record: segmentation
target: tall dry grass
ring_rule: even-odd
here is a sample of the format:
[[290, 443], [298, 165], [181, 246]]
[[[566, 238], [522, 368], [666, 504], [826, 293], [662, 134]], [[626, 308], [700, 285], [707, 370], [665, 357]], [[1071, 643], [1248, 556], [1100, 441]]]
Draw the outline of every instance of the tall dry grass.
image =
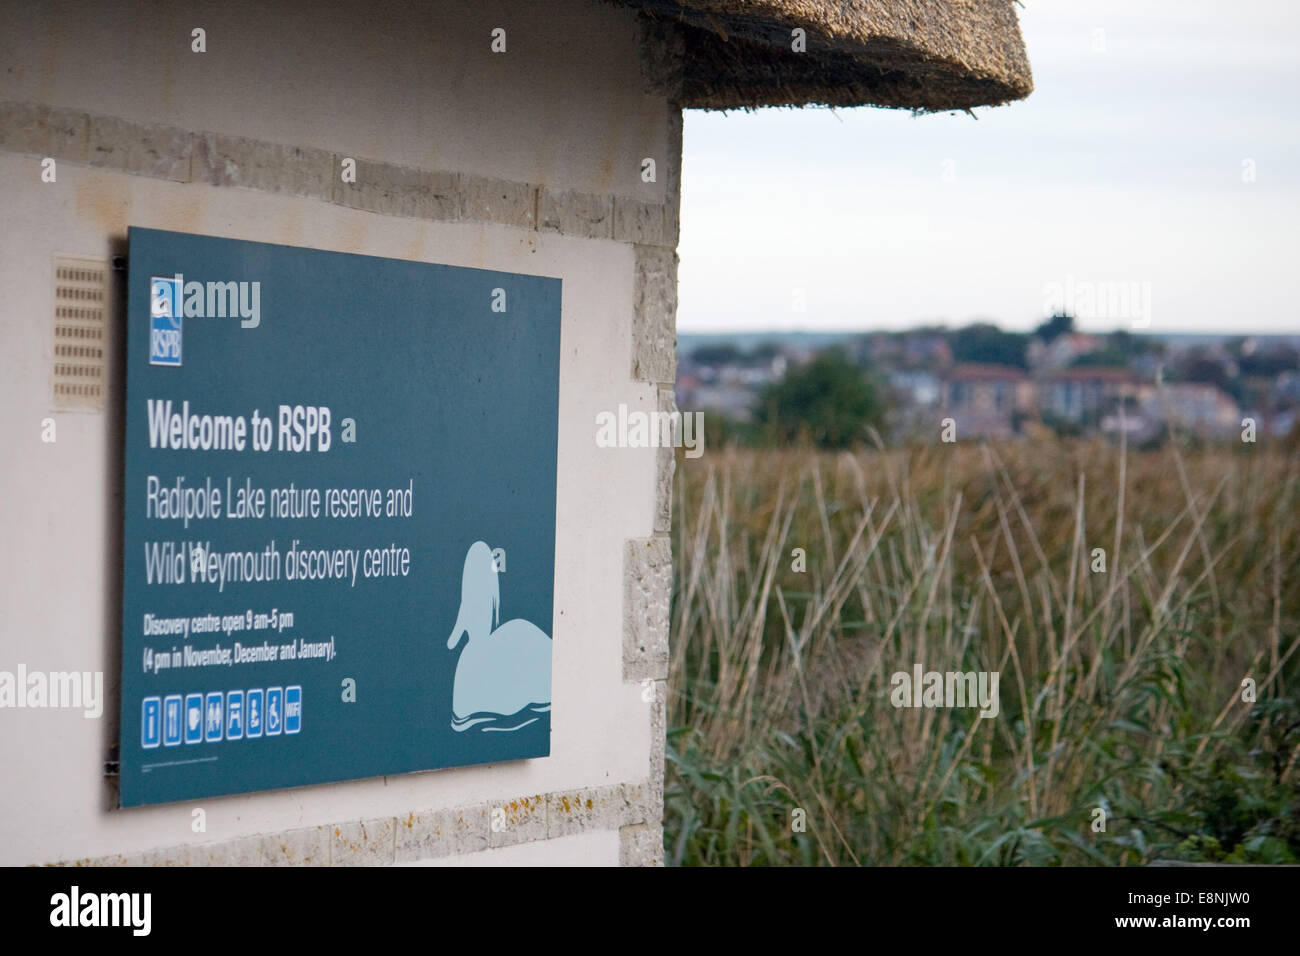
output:
[[[1300, 857], [1300, 711], [1295, 700], [1300, 604], [1300, 474], [1294, 457], [1260, 447], [1133, 453], [1107, 443], [1039, 442], [996, 446], [952, 445], [852, 454], [727, 450], [682, 463], [675, 502], [666, 849], [674, 863], [939, 864], [1139, 863], [1156, 858], [1284, 860]], [[999, 716], [980, 720], [977, 709], [894, 708], [889, 677], [919, 662], [926, 671], [997, 671], [1001, 674]], [[1256, 702], [1241, 699], [1247, 677], [1256, 682]], [[793, 570], [795, 548], [806, 551], [806, 572]], [[1094, 571], [1096, 548], [1105, 549], [1105, 572]]]

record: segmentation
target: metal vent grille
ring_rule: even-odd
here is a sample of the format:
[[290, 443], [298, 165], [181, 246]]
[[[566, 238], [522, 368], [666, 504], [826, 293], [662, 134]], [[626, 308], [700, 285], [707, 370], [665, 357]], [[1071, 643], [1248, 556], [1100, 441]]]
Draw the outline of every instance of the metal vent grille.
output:
[[54, 293], [53, 405], [58, 411], [102, 411], [104, 407], [106, 338], [107, 263], [93, 260], [56, 257], [54, 261], [55, 286]]

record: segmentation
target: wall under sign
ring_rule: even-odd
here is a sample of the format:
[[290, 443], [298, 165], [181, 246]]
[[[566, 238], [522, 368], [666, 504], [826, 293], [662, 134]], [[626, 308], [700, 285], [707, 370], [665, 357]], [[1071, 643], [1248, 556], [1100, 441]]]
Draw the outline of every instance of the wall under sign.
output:
[[[600, 449], [594, 441], [596, 416], [621, 404], [650, 411], [670, 401], [680, 118], [656, 77], [645, 75], [636, 15], [602, 4], [566, 0], [541, 11], [529, 4], [408, 6], [372, 30], [401, 37], [406, 56], [393, 58], [385, 42], [359, 42], [352, 19], [303, 3], [271, 11], [252, 3], [218, 3], [203, 15], [208, 53], [190, 52], [188, 14], [142, 6], [100, 11], [57, 2], [42, 15], [6, 8], [0, 15], [0, 36], [25, 38], [0, 81], [0, 336], [0, 529], [0, 671], [103, 672], [102, 716], [55, 708], [0, 708], [0, 863], [96, 862], [411, 863], [459, 860], [631, 863], [661, 860], [663, 705], [669, 577], [667, 523], [672, 456], [649, 449]], [[555, 554], [553, 696], [551, 744], [545, 758], [116, 811], [117, 780], [102, 773], [118, 735], [122, 484], [122, 307], [109, 307], [105, 411], [54, 411], [55, 260], [71, 257], [104, 263], [125, 248], [127, 225], [562, 278]], [[510, 39], [507, 55], [490, 53], [490, 31], [504, 24]], [[345, 185], [337, 175], [342, 157], [357, 158], [358, 182]], [[640, 181], [644, 157], [657, 158], [657, 182]], [[58, 165], [54, 183], [40, 180], [46, 157]], [[311, 20], [311, 30], [287, 29], [298, 17]]]

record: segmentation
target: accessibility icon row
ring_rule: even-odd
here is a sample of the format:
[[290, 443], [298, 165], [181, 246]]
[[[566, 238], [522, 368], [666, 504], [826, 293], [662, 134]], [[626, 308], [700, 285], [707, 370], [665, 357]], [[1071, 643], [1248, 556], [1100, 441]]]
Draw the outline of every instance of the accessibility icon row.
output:
[[256, 689], [148, 697], [143, 700], [142, 725], [142, 747], [148, 749], [164, 746], [172, 746], [298, 734], [302, 723], [302, 686]]

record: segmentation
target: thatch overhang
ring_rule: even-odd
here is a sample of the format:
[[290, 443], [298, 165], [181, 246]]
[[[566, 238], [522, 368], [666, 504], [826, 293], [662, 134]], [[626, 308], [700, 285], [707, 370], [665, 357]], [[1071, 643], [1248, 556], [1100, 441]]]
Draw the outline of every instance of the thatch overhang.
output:
[[[616, 0], [641, 10], [646, 17], [678, 33], [682, 47], [681, 106], [711, 109], [817, 105], [842, 106], [872, 105], [930, 112], [996, 105], [1025, 97], [1033, 90], [1032, 77], [1012, 0]], [[795, 29], [804, 30], [806, 51], [793, 50]]]

